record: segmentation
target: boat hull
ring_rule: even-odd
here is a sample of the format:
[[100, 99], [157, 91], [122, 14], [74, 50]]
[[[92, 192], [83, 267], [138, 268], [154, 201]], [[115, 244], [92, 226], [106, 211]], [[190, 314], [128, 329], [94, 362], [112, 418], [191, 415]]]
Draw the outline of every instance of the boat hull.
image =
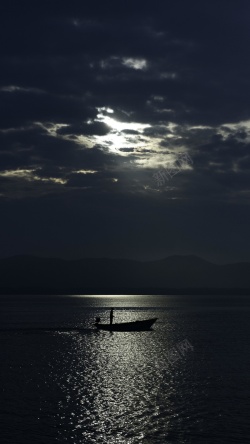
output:
[[151, 326], [156, 322], [157, 318], [154, 318], [146, 320], [138, 321], [113, 324], [105, 324], [95, 323], [95, 327], [96, 326], [98, 330], [115, 331], [145, 331], [150, 330]]

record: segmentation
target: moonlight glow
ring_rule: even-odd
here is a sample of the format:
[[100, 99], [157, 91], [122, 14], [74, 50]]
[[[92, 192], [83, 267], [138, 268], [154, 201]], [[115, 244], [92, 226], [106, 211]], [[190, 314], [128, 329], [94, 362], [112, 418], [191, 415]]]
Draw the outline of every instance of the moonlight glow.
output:
[[[109, 108], [99, 108], [98, 110], [99, 112], [95, 121], [104, 123], [110, 127], [111, 131], [105, 136], [95, 136], [95, 141], [109, 148], [110, 152], [115, 152], [121, 148], [125, 148], [138, 147], [145, 146], [145, 143], [147, 143], [147, 139], [142, 137], [145, 128], [149, 128], [152, 126], [149, 124], [142, 124], [134, 122], [122, 122], [117, 120], [109, 116], [115, 112]], [[127, 155], [123, 153], [122, 155]]]

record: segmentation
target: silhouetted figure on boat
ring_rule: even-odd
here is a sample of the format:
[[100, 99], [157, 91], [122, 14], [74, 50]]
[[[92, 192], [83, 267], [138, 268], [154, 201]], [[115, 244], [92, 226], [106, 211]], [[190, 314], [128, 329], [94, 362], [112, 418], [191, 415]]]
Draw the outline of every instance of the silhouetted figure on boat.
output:
[[114, 324], [113, 323], [113, 316], [114, 318], [113, 311], [115, 309], [111, 308], [110, 315], [110, 325]]

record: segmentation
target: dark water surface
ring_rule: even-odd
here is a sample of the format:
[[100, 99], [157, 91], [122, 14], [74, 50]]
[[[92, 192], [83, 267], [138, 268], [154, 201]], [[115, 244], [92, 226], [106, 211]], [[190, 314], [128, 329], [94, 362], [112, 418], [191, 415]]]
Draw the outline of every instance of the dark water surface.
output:
[[[250, 436], [250, 297], [236, 296], [148, 296], [0, 296], [0, 347], [1, 359], [0, 382], [0, 416], [1, 444], [44, 444], [59, 443], [90, 444], [94, 443], [111, 444], [214, 443], [249, 443]], [[150, 332], [96, 332], [93, 323], [96, 316], [100, 316], [103, 322], [108, 322], [109, 310], [113, 305], [116, 322], [157, 317], [158, 321]], [[180, 344], [191, 344], [184, 351]]]

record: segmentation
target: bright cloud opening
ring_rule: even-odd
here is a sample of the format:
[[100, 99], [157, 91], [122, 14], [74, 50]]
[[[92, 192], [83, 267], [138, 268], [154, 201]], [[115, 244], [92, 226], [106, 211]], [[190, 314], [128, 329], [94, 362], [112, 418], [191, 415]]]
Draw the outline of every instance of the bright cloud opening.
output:
[[147, 68], [147, 62], [145, 59], [129, 58], [123, 58], [122, 62], [126, 67], [131, 68], [137, 70], [142, 70]]

